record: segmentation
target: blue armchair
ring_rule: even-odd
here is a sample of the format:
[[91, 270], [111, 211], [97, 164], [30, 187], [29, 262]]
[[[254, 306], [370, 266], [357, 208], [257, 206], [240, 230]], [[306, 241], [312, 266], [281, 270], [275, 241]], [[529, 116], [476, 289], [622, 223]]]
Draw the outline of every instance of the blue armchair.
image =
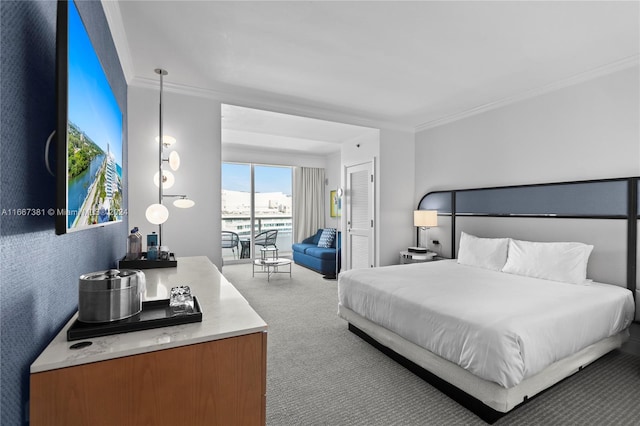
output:
[[[300, 243], [296, 243], [292, 245], [293, 259], [295, 263], [313, 270], [327, 276], [335, 277], [340, 268], [341, 264], [340, 260], [341, 254], [341, 233], [338, 231], [331, 247], [328, 248], [318, 247], [318, 243], [324, 229], [319, 229], [316, 234], [305, 239]], [[336, 258], [338, 263], [336, 269]]]

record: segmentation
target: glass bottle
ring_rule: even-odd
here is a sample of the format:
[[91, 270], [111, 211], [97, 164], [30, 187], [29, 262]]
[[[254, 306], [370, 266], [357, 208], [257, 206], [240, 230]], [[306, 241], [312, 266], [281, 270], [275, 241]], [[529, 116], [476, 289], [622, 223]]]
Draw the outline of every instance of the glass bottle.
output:
[[141, 236], [139, 232], [137, 227], [134, 227], [131, 232], [127, 239], [127, 249], [126, 260], [136, 260], [140, 259], [142, 251]]

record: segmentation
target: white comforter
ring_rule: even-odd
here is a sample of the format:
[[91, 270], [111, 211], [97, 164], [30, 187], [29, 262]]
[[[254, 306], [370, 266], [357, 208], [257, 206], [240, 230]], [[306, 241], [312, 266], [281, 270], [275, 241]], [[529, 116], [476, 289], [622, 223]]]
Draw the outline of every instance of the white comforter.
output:
[[339, 275], [339, 304], [414, 343], [468, 370], [475, 375], [508, 388], [535, 374], [554, 362], [574, 353], [595, 342], [624, 330], [633, 321], [634, 305], [631, 292], [625, 288], [604, 284], [577, 285], [526, 277], [457, 264], [455, 260], [345, 271]]

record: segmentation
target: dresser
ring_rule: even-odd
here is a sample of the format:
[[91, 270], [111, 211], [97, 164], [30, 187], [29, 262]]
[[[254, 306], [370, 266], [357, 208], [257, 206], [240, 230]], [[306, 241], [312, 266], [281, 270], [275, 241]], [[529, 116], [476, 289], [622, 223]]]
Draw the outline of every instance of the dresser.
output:
[[[66, 331], [77, 317], [76, 313], [30, 367], [30, 425], [162, 425], [166, 424], [205, 425], [264, 425], [266, 410], [266, 365], [267, 325], [243, 297], [206, 257], [178, 257], [178, 266], [173, 268], [145, 269], [146, 283], [145, 300], [167, 299], [172, 286], [189, 285], [202, 310], [202, 322], [179, 325], [69, 342], [66, 337]], [[90, 340], [91, 345], [71, 350], [73, 344]]]

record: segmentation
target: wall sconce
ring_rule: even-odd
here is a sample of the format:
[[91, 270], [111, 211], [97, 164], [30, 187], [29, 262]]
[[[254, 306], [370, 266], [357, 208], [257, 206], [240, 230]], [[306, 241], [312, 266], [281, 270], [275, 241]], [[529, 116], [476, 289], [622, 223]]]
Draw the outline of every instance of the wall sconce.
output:
[[[437, 211], [433, 210], [415, 210], [414, 213], [414, 226], [417, 227], [417, 234], [416, 241], [418, 250], [421, 248], [419, 238], [419, 233], [420, 229], [427, 229], [427, 231], [429, 227], [435, 227], [438, 225], [437, 218]], [[426, 247], [421, 251], [426, 252]], [[427, 235], [427, 246], [428, 244], [428, 233]]]
[[163, 198], [179, 198], [173, 202], [174, 206], [181, 208], [190, 208], [196, 203], [183, 194], [178, 195], [168, 194], [164, 194], [164, 189], [172, 187], [176, 179], [171, 172], [167, 170], [163, 170], [163, 164], [166, 162], [173, 171], [177, 171], [180, 165], [180, 157], [176, 151], [172, 151], [168, 158], [164, 158], [163, 153], [164, 148], [167, 148], [176, 143], [176, 138], [163, 134], [163, 106], [162, 102], [163, 94], [163, 76], [168, 74], [167, 70], [159, 69], [154, 69], [155, 73], [160, 75], [159, 121], [159, 136], [155, 138], [159, 145], [158, 164], [158, 171], [154, 177], [154, 182], [158, 188], [158, 203], [151, 204], [146, 210], [145, 215], [148, 221], [153, 224], [159, 225], [158, 240], [158, 246], [162, 245], [162, 224], [167, 221], [169, 214], [169, 210], [163, 204]]

